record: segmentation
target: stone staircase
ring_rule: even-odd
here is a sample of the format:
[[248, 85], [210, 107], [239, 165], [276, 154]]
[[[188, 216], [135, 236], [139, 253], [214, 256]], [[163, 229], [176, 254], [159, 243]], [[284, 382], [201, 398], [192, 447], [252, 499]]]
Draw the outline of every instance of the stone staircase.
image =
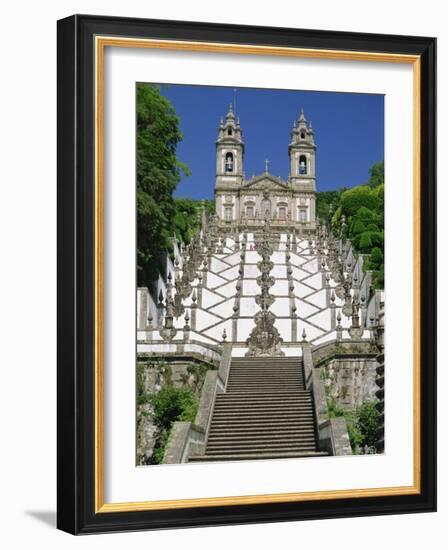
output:
[[217, 395], [204, 455], [190, 457], [190, 461], [208, 461], [241, 460], [326, 456], [327, 452], [318, 452], [313, 407], [313, 398], [311, 392], [305, 389], [303, 366], [301, 358], [295, 357], [246, 357], [232, 359], [226, 391]]

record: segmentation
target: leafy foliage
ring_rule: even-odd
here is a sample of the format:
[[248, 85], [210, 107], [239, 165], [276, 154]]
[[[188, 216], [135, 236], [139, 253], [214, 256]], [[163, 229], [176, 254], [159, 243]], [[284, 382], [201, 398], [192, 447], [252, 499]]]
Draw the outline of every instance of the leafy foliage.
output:
[[191, 175], [187, 165], [178, 161], [176, 154], [177, 146], [183, 137], [179, 127], [179, 119], [172, 105], [161, 93], [158, 86], [140, 83], [137, 86], [137, 214], [138, 218], [137, 241], [137, 273], [138, 285], [149, 287], [163, 268], [162, 264], [166, 254], [172, 250], [172, 239], [174, 235], [187, 244], [200, 225], [202, 209], [208, 214], [214, 213], [215, 207], [214, 200], [206, 200], [200, 201], [187, 198], [174, 198], [173, 194], [183, 175]]
[[338, 406], [334, 400], [329, 400], [328, 407], [329, 418], [344, 417], [347, 424], [347, 429], [352, 450], [356, 454], [366, 446], [370, 448], [374, 447], [376, 442], [376, 435], [380, 425], [380, 421], [379, 414], [374, 401], [368, 401], [353, 410], [348, 410]]
[[341, 194], [340, 203], [341, 209], [344, 214], [349, 217], [354, 215], [363, 207], [374, 212], [378, 206], [378, 198], [374, 192], [367, 186], [358, 186], [345, 191]]
[[376, 288], [384, 288], [384, 161], [371, 166], [369, 180], [366, 185], [357, 186], [350, 189], [342, 189], [338, 191], [328, 191], [317, 194], [317, 215], [323, 220], [328, 220], [331, 205], [333, 212], [331, 221], [333, 232], [340, 235], [342, 215], [346, 220], [347, 228], [345, 236], [351, 240], [358, 253], [370, 255], [370, 259], [364, 264], [364, 268], [374, 271], [373, 283]]
[[376, 188], [378, 186], [382, 184], [384, 185], [384, 161], [372, 165], [369, 171], [369, 176], [370, 174], [369, 180], [367, 184], [372, 188]]
[[177, 238], [187, 244], [189, 243], [191, 239], [200, 227], [203, 212], [207, 215], [215, 212], [215, 202], [211, 200], [196, 200], [188, 198], [175, 198], [174, 201], [175, 209], [175, 213], [173, 221], [173, 228]]
[[316, 216], [322, 220], [327, 220], [329, 216], [330, 206], [334, 206], [339, 204], [340, 196], [343, 190], [338, 191], [324, 191], [317, 193], [316, 202]]
[[[172, 368], [170, 364], [163, 360], [156, 359], [137, 365], [137, 405], [143, 405], [147, 404], [151, 405], [151, 413], [140, 411], [138, 419], [138, 430], [144, 415], [149, 416], [156, 427], [154, 446], [150, 463], [157, 464], [162, 463], [174, 421], [189, 421], [193, 422], [196, 416], [199, 403], [199, 398], [206, 374], [211, 366], [201, 362], [192, 362], [186, 365], [186, 372], [180, 378], [182, 386], [174, 385]], [[157, 384], [163, 386], [155, 393], [147, 392], [145, 386], [145, 377], [148, 373], [148, 369], [157, 375]]]
[[198, 407], [198, 401], [192, 389], [188, 387], [184, 387], [178, 388], [171, 385], [162, 387], [158, 393], [151, 395], [150, 402], [153, 408], [152, 419], [157, 428], [154, 448], [152, 458], [152, 464], [158, 464], [162, 463], [171, 430], [175, 421], [188, 421], [193, 422], [196, 416]]
[[140, 83], [137, 86], [137, 213], [138, 219], [137, 242], [137, 277], [139, 286], [148, 286], [156, 278], [165, 250], [170, 248], [170, 241], [173, 234], [173, 222], [176, 212], [175, 202], [173, 198], [173, 193], [183, 174], [189, 174], [188, 167], [176, 159], [176, 148], [182, 137], [179, 127], [179, 119], [174, 109], [167, 99], [161, 94], [157, 86]]
[[361, 445], [371, 447], [375, 445], [377, 436], [377, 432], [380, 426], [380, 421], [379, 414], [375, 402], [371, 401], [365, 403], [357, 409], [356, 424], [362, 436], [362, 440]]
[[153, 407], [153, 420], [155, 424], [163, 430], [169, 431], [173, 423], [178, 420], [193, 421], [196, 415], [198, 403], [192, 390], [186, 387], [179, 388], [167, 386], [162, 388], [159, 392], [151, 396], [151, 403]]

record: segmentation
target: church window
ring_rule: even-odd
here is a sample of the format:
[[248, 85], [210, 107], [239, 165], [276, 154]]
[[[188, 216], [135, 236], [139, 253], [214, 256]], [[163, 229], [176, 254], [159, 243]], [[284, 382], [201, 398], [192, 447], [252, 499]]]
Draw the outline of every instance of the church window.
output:
[[233, 133], [232, 128], [228, 128], [227, 133], [229, 136], [232, 136]]
[[246, 206], [246, 218], [250, 219], [253, 218], [254, 218], [254, 207], [252, 206]]
[[264, 198], [261, 203], [261, 215], [262, 219], [271, 218], [271, 202], [268, 198]]
[[278, 208], [278, 215], [279, 219], [284, 220], [286, 219], [286, 207], [282, 206]]
[[225, 172], [233, 172], [234, 168], [234, 158], [232, 153], [230, 152], [228, 152], [225, 157]]
[[307, 222], [307, 210], [304, 208], [300, 208], [299, 211], [299, 221], [303, 223], [303, 222]]
[[303, 141], [305, 138], [305, 133], [303, 132], [301, 132], [300, 136]]
[[302, 175], [306, 175], [307, 173], [307, 160], [305, 155], [301, 155], [299, 158], [299, 174]]
[[226, 207], [225, 210], [225, 220], [228, 221], [232, 221], [233, 217], [233, 208], [231, 207]]

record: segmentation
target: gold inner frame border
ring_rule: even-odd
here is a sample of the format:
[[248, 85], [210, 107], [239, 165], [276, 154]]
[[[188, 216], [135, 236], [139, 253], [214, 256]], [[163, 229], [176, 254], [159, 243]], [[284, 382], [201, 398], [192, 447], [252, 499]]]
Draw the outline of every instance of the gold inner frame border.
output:
[[[95, 74], [95, 207], [95, 320], [94, 389], [95, 403], [95, 458], [94, 462], [95, 492], [95, 513], [121, 512], [270, 503], [303, 502], [308, 501], [421, 494], [421, 424], [420, 419], [421, 397], [420, 317], [421, 241], [420, 187], [421, 147], [420, 139], [421, 116], [421, 56], [384, 53], [313, 49], [204, 42], [96, 36], [94, 44]], [[252, 495], [113, 503], [105, 503], [104, 498], [104, 57], [106, 47], [138, 48], [233, 54], [294, 57], [318, 59], [397, 63], [413, 64], [413, 245], [414, 255], [413, 274], [414, 334], [413, 355], [413, 485], [408, 486]]]

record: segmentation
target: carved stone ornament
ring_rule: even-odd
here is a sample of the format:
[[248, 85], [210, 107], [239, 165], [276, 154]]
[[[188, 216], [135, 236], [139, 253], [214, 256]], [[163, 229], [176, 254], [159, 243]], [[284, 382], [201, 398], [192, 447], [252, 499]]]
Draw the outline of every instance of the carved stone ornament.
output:
[[246, 342], [247, 342], [249, 349], [245, 356], [284, 356], [284, 353], [281, 349], [281, 345], [283, 341], [274, 325], [275, 315], [268, 311], [259, 311], [255, 317], [255, 326]]

